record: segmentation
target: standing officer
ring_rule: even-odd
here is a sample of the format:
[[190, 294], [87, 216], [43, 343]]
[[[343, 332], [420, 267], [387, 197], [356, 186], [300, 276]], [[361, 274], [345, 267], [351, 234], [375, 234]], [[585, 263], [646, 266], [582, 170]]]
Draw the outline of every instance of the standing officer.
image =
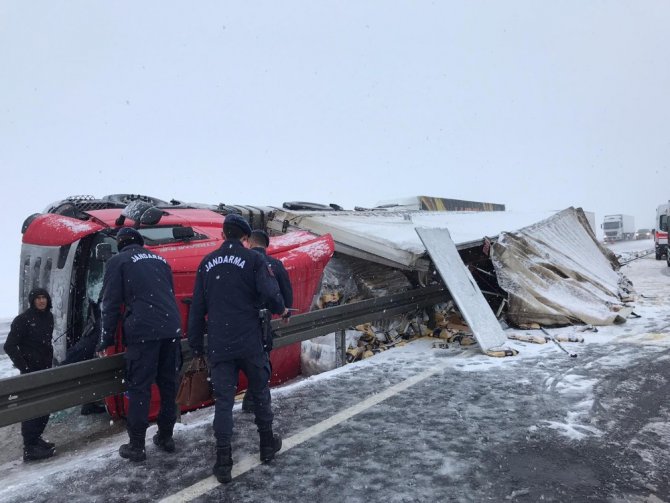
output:
[[220, 248], [206, 256], [202, 261], [197, 272], [189, 318], [188, 339], [192, 351], [195, 356], [203, 354], [203, 334], [208, 333], [208, 357], [215, 400], [215, 415], [213, 424], [218, 455], [212, 471], [220, 483], [230, 482], [232, 465], [231, 442], [233, 427], [232, 409], [240, 370], [244, 372], [249, 382], [249, 389], [255, 400], [255, 420], [260, 438], [260, 460], [268, 463], [281, 448], [281, 437], [272, 433], [273, 416], [268, 382], [270, 375], [269, 359], [263, 348], [260, 309], [264, 305], [276, 314], [286, 313], [279, 288], [266, 261], [260, 254], [244, 247], [242, 240], [251, 234], [251, 227], [240, 215], [230, 214], [224, 219], [223, 230], [224, 242]]
[[[4, 350], [11, 360], [14, 366], [23, 374], [51, 368], [53, 359], [52, 337], [54, 326], [51, 297], [46, 289], [36, 288], [29, 293], [29, 301], [30, 307], [13, 320], [4, 346]], [[49, 418], [49, 414], [22, 422], [21, 429], [24, 445], [23, 457], [24, 461], [44, 459], [53, 456], [55, 452], [55, 444], [44, 440], [41, 436], [45, 429]]]
[[[263, 255], [268, 263], [277, 281], [288, 314], [284, 316], [287, 319], [293, 304], [293, 291], [288, 273], [281, 261], [267, 255], [266, 250], [269, 245], [269, 237], [263, 230], [253, 230], [248, 240], [248, 244], [251, 249]], [[270, 321], [271, 317], [267, 309], [263, 309], [266, 315], [263, 321], [264, 350], [269, 354], [273, 347], [273, 342], [274, 334], [270, 327]], [[250, 393], [246, 392], [242, 404], [242, 410], [246, 412], [253, 412], [254, 403]]]
[[130, 441], [119, 448], [120, 456], [136, 462], [146, 460], [145, 439], [151, 395], [151, 385], [155, 380], [160, 392], [161, 404], [157, 420], [158, 432], [153, 438], [153, 443], [166, 452], [174, 452], [173, 428], [176, 421], [176, 398], [178, 357], [180, 353], [180, 316], [174, 294], [172, 271], [164, 258], [143, 248], [144, 241], [140, 233], [133, 228], [123, 227], [116, 236], [119, 253], [108, 261], [103, 282], [101, 343], [97, 346], [98, 351], [114, 344], [114, 339], [120, 314], [121, 304], [125, 305], [123, 320], [128, 401], [127, 428]]

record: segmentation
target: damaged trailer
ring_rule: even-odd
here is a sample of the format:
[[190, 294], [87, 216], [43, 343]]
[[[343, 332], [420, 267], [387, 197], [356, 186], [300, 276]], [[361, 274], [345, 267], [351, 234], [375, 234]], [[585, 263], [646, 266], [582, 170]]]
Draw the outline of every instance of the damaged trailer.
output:
[[[514, 326], [584, 324], [601, 325], [625, 321], [625, 302], [631, 300], [632, 285], [618, 270], [620, 266], [612, 253], [598, 242], [586, 215], [580, 208], [568, 208], [559, 212], [516, 213], [503, 211], [457, 212], [406, 210], [395, 206], [357, 211], [336, 211], [302, 208], [296, 210], [285, 208], [273, 213], [267, 224], [269, 230], [276, 233], [296, 229], [308, 230], [316, 234], [330, 233], [335, 241], [335, 255], [325, 270], [321, 301], [325, 305], [334, 305], [399, 291], [442, 281], [452, 294], [434, 313], [383, 323], [373, 328], [365, 327], [347, 334], [347, 346], [356, 345], [356, 335], [364, 335], [366, 351], [354, 353], [370, 355], [369, 332], [376, 333], [382, 341], [396, 341], [399, 331], [404, 336], [441, 334], [453, 340], [454, 331], [445, 335], [444, 320], [450, 319], [453, 325], [463, 325], [467, 308], [477, 317], [477, 307], [454, 305], [454, 287], [463, 292], [464, 284], [469, 283], [477, 288], [496, 317]], [[417, 229], [448, 229], [443, 247], [454, 246], [472, 279], [457, 285], [439, 277], [435, 262], [417, 235]], [[499, 355], [510, 354], [505, 351], [497, 351], [494, 343], [485, 343], [481, 349]], [[332, 340], [306, 342], [302, 346], [319, 343], [331, 346]], [[472, 327], [466, 326], [461, 335], [472, 335]], [[324, 353], [324, 346], [311, 351], [316, 354]], [[566, 297], [575, 301], [567, 304], [558, 300]], [[499, 344], [503, 343], [499, 332], [494, 339]], [[439, 252], [439, 241], [432, 245]], [[373, 277], [378, 287], [372, 289]]]

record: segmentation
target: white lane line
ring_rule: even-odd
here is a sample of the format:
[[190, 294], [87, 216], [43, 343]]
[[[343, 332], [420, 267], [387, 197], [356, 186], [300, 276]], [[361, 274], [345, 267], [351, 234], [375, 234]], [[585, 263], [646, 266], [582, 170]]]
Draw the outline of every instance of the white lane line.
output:
[[[377, 404], [401, 392], [443, 370], [443, 366], [430, 369], [405, 380], [346, 409], [290, 437], [283, 440], [282, 450], [277, 454], [280, 455], [291, 449]], [[221, 486], [214, 476], [210, 476], [180, 491], [161, 500], [161, 503], [181, 503], [190, 501], [216, 488]], [[232, 476], [234, 478], [262, 464], [258, 457], [246, 456], [233, 465]]]

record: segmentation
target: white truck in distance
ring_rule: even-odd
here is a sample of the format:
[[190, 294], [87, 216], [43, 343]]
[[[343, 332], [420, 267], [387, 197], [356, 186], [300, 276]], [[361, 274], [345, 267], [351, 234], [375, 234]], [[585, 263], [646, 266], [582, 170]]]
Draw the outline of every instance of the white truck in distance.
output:
[[635, 225], [633, 216], [621, 214], [616, 214], [612, 215], [605, 215], [602, 226], [604, 233], [605, 241], [608, 242], [626, 240], [632, 239], [635, 232]]

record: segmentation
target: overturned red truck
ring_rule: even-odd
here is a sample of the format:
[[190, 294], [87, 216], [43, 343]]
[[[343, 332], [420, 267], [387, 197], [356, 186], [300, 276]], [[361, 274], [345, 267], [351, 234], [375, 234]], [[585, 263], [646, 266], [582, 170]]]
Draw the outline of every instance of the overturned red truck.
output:
[[[36, 286], [46, 287], [52, 294], [55, 326], [53, 340], [56, 363], [64, 362], [69, 349], [79, 342], [92, 306], [96, 305], [100, 295], [106, 260], [116, 251], [115, 235], [122, 226], [133, 226], [142, 234], [146, 247], [166, 258], [173, 271], [176, 297], [180, 307], [184, 336], [188, 323], [188, 312], [196, 271], [203, 257], [222, 244], [222, 224], [226, 213], [237, 213], [245, 217], [253, 228], [263, 229], [274, 208], [241, 206], [189, 204], [173, 200], [169, 202], [146, 196], [118, 194], [97, 199], [91, 196], [71, 197], [51, 205], [42, 213], [32, 215], [23, 223], [20, 280], [20, 310], [27, 308], [29, 291]], [[294, 293], [294, 307], [300, 312], [308, 312], [319, 289], [323, 270], [335, 251], [331, 235], [319, 236], [303, 231], [298, 231], [271, 238], [268, 254], [281, 260], [289, 273]], [[272, 386], [300, 375], [300, 344], [297, 343], [272, 351]], [[127, 403], [123, 396], [106, 397], [107, 409], [113, 417], [125, 416]], [[158, 410], [158, 390], [154, 387], [150, 416], [154, 418]], [[124, 351], [119, 332], [115, 351]], [[240, 388], [247, 387], [241, 375]]]

